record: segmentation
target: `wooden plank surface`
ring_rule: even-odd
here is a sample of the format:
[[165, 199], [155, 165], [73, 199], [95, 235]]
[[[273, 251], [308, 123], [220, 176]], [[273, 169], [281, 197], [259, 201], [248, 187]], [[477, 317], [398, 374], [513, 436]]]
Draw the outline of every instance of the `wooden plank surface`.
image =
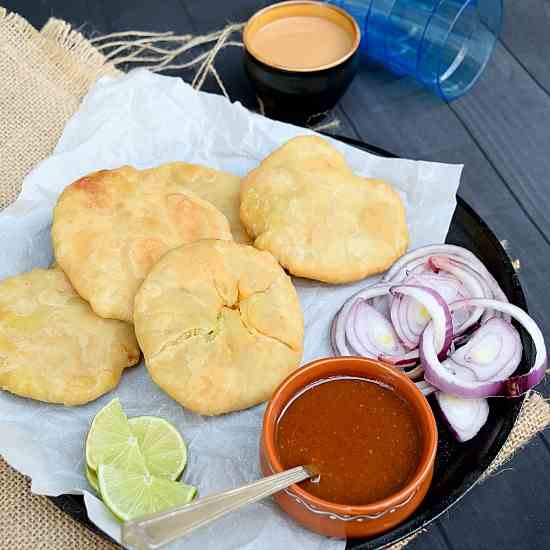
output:
[[[466, 97], [448, 106], [408, 79], [397, 77], [377, 68], [364, 65], [335, 112], [342, 123], [339, 133], [367, 141], [406, 157], [466, 164], [460, 193], [487, 222], [499, 238], [510, 240], [512, 255], [520, 258], [522, 266], [520, 276], [532, 312], [546, 334], [550, 334], [550, 183], [550, 2], [546, 0], [505, 0], [506, 14], [501, 41], [481, 80]], [[483, 550], [487, 548], [506, 550], [521, 548], [540, 550], [550, 548], [550, 523], [547, 518], [550, 500], [549, 438], [540, 435], [530, 447], [513, 459], [508, 469], [471, 491], [465, 498], [409, 547], [417, 549]], [[51, 16], [63, 18], [88, 33], [104, 33], [130, 29], [203, 33], [218, 29], [227, 22], [243, 21], [269, 1], [164, 0], [158, 3], [127, 0], [42, 0], [38, 1], [0, 0], [6, 8], [19, 12], [38, 27]], [[240, 50], [229, 48], [222, 52], [216, 63], [231, 97], [255, 110], [257, 102], [243, 72]], [[208, 81], [206, 90], [218, 91], [214, 82]], [[192, 73], [177, 73], [189, 81]]]
[[550, 28], [550, 3], [546, 0], [504, 0], [505, 15], [501, 37], [501, 42], [511, 55], [516, 59], [535, 81], [538, 85], [550, 93], [550, 46], [549, 42]]

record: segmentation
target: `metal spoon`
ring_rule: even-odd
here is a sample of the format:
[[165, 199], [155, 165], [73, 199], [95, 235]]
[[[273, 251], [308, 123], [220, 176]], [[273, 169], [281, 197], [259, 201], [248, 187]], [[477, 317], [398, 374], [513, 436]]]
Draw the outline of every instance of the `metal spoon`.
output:
[[125, 522], [122, 527], [122, 543], [138, 550], [154, 550], [207, 524], [233, 511], [271, 495], [293, 484], [318, 475], [310, 466], [299, 466], [278, 474], [269, 476], [245, 486], [200, 499], [189, 504], [158, 513]]

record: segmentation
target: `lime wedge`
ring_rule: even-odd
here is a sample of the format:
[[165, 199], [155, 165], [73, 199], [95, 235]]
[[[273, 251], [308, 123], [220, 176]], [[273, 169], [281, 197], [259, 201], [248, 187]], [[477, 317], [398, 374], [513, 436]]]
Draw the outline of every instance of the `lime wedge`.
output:
[[111, 464], [116, 467], [130, 471], [142, 473], [147, 473], [145, 462], [140, 450], [137, 437], [133, 435], [126, 416], [121, 406], [119, 399], [115, 398], [96, 414], [89, 431], [86, 442], [86, 462], [90, 469], [96, 470], [99, 464]]
[[90, 469], [88, 465], [86, 465], [85, 471], [86, 477], [90, 485], [94, 490], [98, 495], [100, 493], [98, 480], [96, 472], [94, 470]]
[[98, 477], [101, 495], [104, 503], [115, 516], [124, 521], [130, 520], [140, 516], [162, 511], [169, 508], [186, 504], [192, 500], [196, 493], [196, 488], [185, 484], [144, 474], [122, 470], [111, 465], [100, 464], [98, 470]]
[[137, 439], [149, 473], [153, 476], [167, 479], [176, 480], [181, 474], [185, 467], [187, 460], [187, 451], [186, 446], [179, 432], [171, 423], [161, 418], [150, 416], [142, 416], [129, 419], [130, 429]]

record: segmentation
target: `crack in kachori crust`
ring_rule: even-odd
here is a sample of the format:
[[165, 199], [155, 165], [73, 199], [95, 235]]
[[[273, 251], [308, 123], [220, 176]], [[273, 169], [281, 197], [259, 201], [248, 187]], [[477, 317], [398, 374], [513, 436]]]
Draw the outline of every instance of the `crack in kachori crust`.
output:
[[[289, 278], [271, 255], [248, 246], [217, 240], [203, 240], [174, 250], [166, 254], [151, 271], [137, 294], [135, 304], [135, 325], [137, 337], [144, 352], [147, 367], [154, 381], [170, 395], [184, 406], [202, 414], [219, 414], [252, 406], [268, 398], [281, 380], [299, 365], [303, 347], [303, 317], [296, 292]], [[170, 302], [175, 313], [168, 314], [166, 301]]]

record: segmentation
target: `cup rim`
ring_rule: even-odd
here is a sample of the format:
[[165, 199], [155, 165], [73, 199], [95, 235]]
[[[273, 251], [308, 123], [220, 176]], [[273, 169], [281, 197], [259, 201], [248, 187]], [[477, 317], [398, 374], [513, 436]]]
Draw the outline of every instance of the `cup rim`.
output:
[[[334, 5], [312, 0], [287, 0], [287, 1], [276, 3], [265, 7], [253, 14], [248, 20], [243, 31], [243, 44], [246, 51], [255, 59], [268, 67], [290, 73], [312, 73], [336, 67], [346, 61], [354, 55], [359, 48], [361, 37], [361, 33], [358, 25], [355, 19], [346, 11]], [[350, 22], [354, 30], [352, 46], [347, 53], [331, 63], [310, 68], [300, 68], [290, 67], [271, 62], [259, 54], [250, 44], [250, 35], [252, 23], [267, 12], [283, 8], [292, 5], [312, 5], [320, 8], [337, 12]]]
[[315, 508], [331, 512], [337, 515], [361, 515], [378, 514], [392, 508], [399, 508], [407, 503], [430, 474], [435, 460], [438, 438], [437, 426], [431, 407], [423, 394], [409, 378], [394, 368], [379, 361], [362, 357], [351, 356], [349, 357], [333, 357], [318, 359], [307, 364], [292, 373], [282, 382], [273, 395], [265, 410], [262, 431], [262, 446], [265, 451], [267, 462], [274, 473], [283, 472], [284, 468], [279, 459], [275, 443], [276, 433], [276, 421], [281, 409], [301, 389], [310, 383], [304, 380], [304, 384], [286, 398], [284, 397], [287, 387], [298, 379], [305, 378], [313, 371], [323, 371], [327, 364], [332, 366], [332, 373], [323, 373], [323, 377], [338, 375], [338, 365], [344, 363], [360, 363], [378, 368], [388, 377], [401, 380], [412, 392], [405, 397], [408, 401], [415, 400], [420, 404], [422, 432], [426, 438], [428, 451], [423, 453], [414, 475], [405, 486], [395, 493], [383, 499], [364, 505], [352, 505], [335, 503], [316, 497], [295, 484], [287, 488], [294, 494]]
[[[458, 98], [462, 96], [470, 90], [479, 79], [485, 70], [488, 63], [492, 56], [496, 44], [501, 32], [503, 20], [503, 9], [502, 0], [495, 0], [498, 7], [498, 22], [494, 32], [492, 32], [493, 37], [489, 48], [482, 63], [479, 66], [477, 71], [467, 84], [455, 93], [448, 93], [445, 89], [442, 83], [445, 80], [442, 75], [442, 62], [443, 64], [441, 49], [438, 54], [438, 68], [435, 86], [436, 91], [441, 98], [448, 102]], [[460, 8], [451, 22], [442, 43], [446, 45], [453, 30], [457, 23], [463, 15], [466, 10], [474, 4], [471, 0], [467, 0]]]

